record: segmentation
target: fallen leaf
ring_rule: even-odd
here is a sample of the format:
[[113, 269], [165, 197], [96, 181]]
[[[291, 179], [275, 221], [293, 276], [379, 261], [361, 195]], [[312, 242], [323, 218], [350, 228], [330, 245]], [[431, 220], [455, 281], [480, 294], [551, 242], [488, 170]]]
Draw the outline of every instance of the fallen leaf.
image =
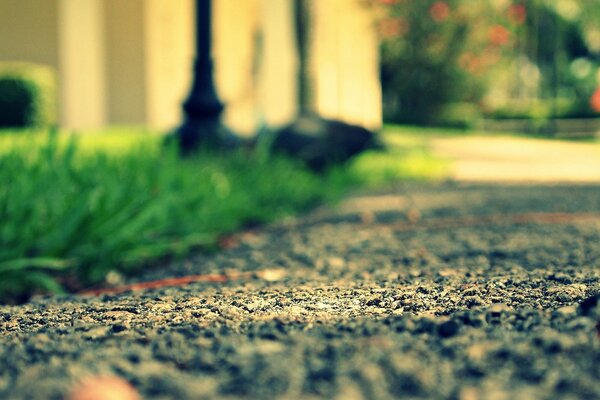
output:
[[120, 377], [112, 376], [95, 376], [86, 379], [76, 386], [67, 398], [70, 400], [141, 400], [141, 397], [135, 388], [128, 382]]

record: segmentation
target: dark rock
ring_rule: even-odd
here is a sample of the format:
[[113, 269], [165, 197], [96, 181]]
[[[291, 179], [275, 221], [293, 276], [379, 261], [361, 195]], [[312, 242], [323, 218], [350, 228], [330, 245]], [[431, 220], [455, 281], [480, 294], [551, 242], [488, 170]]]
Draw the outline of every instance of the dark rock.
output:
[[487, 324], [497, 325], [502, 323], [506, 315], [509, 310], [509, 308], [503, 304], [497, 303], [499, 304], [494, 304], [490, 306], [486, 313], [485, 317]]
[[460, 329], [460, 325], [457, 321], [453, 320], [448, 320], [438, 325], [437, 329], [438, 335], [444, 338], [448, 338], [454, 336], [458, 333]]
[[345, 123], [340, 121], [330, 120], [314, 116], [302, 116], [291, 124], [276, 132], [271, 145], [273, 151], [286, 154], [302, 161], [315, 171], [322, 171], [327, 167], [337, 163], [342, 163], [365, 150], [378, 148], [382, 147], [376, 143], [375, 136], [372, 132], [362, 127]]
[[472, 311], [464, 311], [466, 312], [457, 313], [456, 318], [465, 325], [473, 327], [478, 328], [482, 327], [485, 323], [485, 318], [483, 314]]
[[597, 313], [600, 313], [600, 294], [596, 294], [596, 295], [589, 297], [582, 301], [579, 305], [579, 311], [580, 315], [587, 316], [591, 316]]
[[554, 281], [564, 284], [570, 284], [573, 282], [572, 278], [568, 275], [564, 273], [562, 273], [556, 272], [558, 273], [553, 273], [548, 276], [548, 279]]
[[392, 317], [385, 320], [385, 324], [389, 325], [393, 330], [399, 333], [407, 331], [410, 332], [415, 329], [415, 322], [411, 319], [405, 316], [395, 316], [397, 317]]
[[127, 327], [121, 324], [113, 324], [111, 330], [114, 333], [119, 333], [124, 331], [128, 328]]
[[416, 326], [414, 332], [414, 333], [419, 334], [431, 334], [435, 333], [436, 329], [436, 325], [435, 321], [431, 318], [427, 317], [423, 317], [416, 321]]

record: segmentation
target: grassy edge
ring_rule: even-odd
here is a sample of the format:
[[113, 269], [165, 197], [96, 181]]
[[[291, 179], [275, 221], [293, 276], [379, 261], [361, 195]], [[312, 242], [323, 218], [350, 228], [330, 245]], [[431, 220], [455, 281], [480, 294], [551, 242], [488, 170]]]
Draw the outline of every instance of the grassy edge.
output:
[[349, 188], [381, 186], [397, 180], [441, 179], [445, 163], [430, 156], [425, 142], [394, 143], [394, 133], [382, 135], [391, 145], [386, 153], [366, 152], [344, 167], [335, 169], [323, 176], [316, 176], [289, 160], [258, 155], [251, 156], [202, 154], [192, 160], [179, 160], [173, 151], [162, 151], [159, 136], [117, 129], [107, 133], [75, 136], [54, 133], [43, 135], [38, 133], [6, 132], [0, 134], [0, 186], [11, 185], [11, 191], [0, 190], [0, 213], [6, 222], [0, 232], [3, 248], [17, 251], [0, 250], [0, 298], [13, 300], [26, 297], [33, 293], [60, 292], [77, 289], [102, 282], [116, 273], [130, 273], [158, 261], [184, 256], [194, 250], [215, 248], [218, 236], [235, 230], [248, 223], [263, 223], [306, 211], [319, 204], [336, 202]]

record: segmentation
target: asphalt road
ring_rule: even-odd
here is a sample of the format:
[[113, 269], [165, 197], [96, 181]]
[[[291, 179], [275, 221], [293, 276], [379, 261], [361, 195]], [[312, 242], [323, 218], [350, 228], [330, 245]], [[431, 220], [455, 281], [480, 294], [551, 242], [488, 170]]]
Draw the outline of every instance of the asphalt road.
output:
[[[0, 306], [0, 399], [90, 399], [112, 390], [105, 398], [190, 399], [278, 398], [287, 399], [377, 399], [400, 398], [447, 399], [600, 399], [600, 185], [535, 186], [527, 185], [408, 185], [351, 197], [335, 210], [322, 209], [304, 217], [236, 235], [224, 241], [225, 251], [210, 255], [199, 255], [138, 277], [135, 282], [159, 281], [154, 289], [87, 295], [38, 298], [22, 306]], [[168, 286], [165, 278], [180, 277], [179, 285]]]

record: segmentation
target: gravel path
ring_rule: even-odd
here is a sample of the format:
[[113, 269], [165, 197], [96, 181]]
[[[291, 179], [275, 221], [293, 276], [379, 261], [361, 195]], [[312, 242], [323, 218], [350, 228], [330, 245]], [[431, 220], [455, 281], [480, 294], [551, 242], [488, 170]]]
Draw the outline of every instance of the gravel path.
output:
[[198, 282], [183, 286], [117, 294], [40, 298], [21, 306], [0, 306], [0, 398], [13, 399], [81, 398], [76, 386], [90, 377], [117, 376], [127, 380], [144, 399], [232, 399], [236, 398], [331, 399], [367, 399], [414, 398], [471, 400], [482, 399], [600, 399], [600, 186], [536, 186], [410, 185], [394, 188], [382, 193], [351, 197], [335, 210], [319, 210], [300, 219], [242, 233], [226, 241], [228, 249], [217, 254], [199, 256], [137, 278], [142, 281], [197, 274], [215, 274], [232, 278], [223, 283]]

